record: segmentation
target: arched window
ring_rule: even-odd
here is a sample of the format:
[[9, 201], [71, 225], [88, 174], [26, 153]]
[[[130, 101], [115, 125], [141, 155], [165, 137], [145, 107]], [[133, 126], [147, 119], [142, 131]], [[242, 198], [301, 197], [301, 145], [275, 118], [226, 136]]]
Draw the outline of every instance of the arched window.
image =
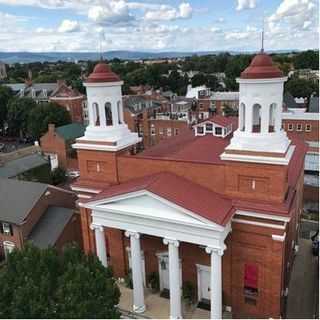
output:
[[257, 104], [254, 104], [253, 107], [252, 111], [253, 113], [253, 125], [252, 132], [260, 133], [261, 131], [261, 105]]
[[240, 110], [239, 115], [240, 113], [239, 121], [239, 125], [240, 131], [245, 131], [245, 126], [246, 116], [245, 112], [246, 114], [246, 107], [244, 103], [241, 103], [240, 108]]
[[100, 124], [99, 109], [99, 107], [97, 103], [93, 103], [93, 120], [94, 120], [93, 122], [95, 126], [99, 126]]
[[121, 116], [121, 104], [119, 100], [117, 103], [117, 109], [118, 119], [118, 123], [121, 124], [122, 123]]
[[106, 125], [108, 126], [112, 126], [113, 124], [112, 118], [112, 114], [111, 103], [109, 102], [108, 101], [105, 105], [105, 111]]
[[275, 120], [277, 104], [276, 103], [272, 103], [270, 106], [269, 113], [269, 132], [274, 132], [275, 130]]

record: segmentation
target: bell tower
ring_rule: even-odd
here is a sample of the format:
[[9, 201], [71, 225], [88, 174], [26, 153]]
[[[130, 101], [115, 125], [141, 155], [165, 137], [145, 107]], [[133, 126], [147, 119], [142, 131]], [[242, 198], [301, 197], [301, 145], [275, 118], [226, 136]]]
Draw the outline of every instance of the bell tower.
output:
[[84, 83], [87, 92], [89, 123], [83, 137], [77, 139], [73, 147], [77, 150], [80, 173], [80, 177], [79, 181], [118, 183], [117, 164], [117, 155], [124, 152], [142, 140], [137, 134], [130, 131], [124, 121], [123, 113], [122, 94], [121, 88], [123, 83], [118, 76], [110, 68], [106, 63], [99, 62]]
[[110, 67], [106, 63], [98, 63], [84, 84], [86, 88], [88, 102], [89, 124], [85, 132], [85, 136], [78, 139], [76, 143], [72, 146], [77, 149], [99, 150], [110, 151], [117, 151], [137, 143], [141, 140], [136, 133], [132, 133], [124, 122], [123, 115], [122, 95], [121, 88], [123, 83], [117, 75], [111, 71]]
[[221, 156], [221, 160], [229, 160], [247, 162], [278, 164], [284, 165], [288, 163], [294, 149], [290, 146], [291, 143], [282, 127], [282, 117], [283, 91], [284, 83], [287, 79], [283, 74], [281, 70], [274, 66], [271, 57], [262, 51], [255, 56], [251, 63], [241, 74], [237, 81], [239, 85], [239, 125], [233, 136], [229, 145], [225, 148], [225, 152]]

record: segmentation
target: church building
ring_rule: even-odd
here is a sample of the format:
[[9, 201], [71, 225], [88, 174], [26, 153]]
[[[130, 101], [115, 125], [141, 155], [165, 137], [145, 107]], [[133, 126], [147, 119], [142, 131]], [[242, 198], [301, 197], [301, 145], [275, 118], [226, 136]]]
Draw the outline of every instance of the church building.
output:
[[123, 278], [131, 271], [133, 286], [133, 313], [143, 313], [150, 307], [145, 302], [145, 293], [151, 273], [159, 275], [160, 292], [167, 292], [170, 300], [170, 318], [183, 318], [182, 288], [186, 282], [194, 286], [197, 304], [208, 304], [213, 319], [221, 318], [224, 311], [231, 312], [233, 317], [276, 318], [285, 317], [285, 305], [294, 254], [298, 247], [299, 221], [302, 209], [304, 159], [307, 147], [299, 138], [294, 136], [289, 139], [281, 126], [283, 87], [287, 79], [273, 63], [270, 56], [261, 50], [237, 80], [240, 86], [239, 109], [239, 119], [214, 116], [155, 146], [136, 154], [135, 147], [140, 141], [138, 135], [130, 131], [124, 122], [121, 87], [123, 83], [107, 64], [99, 62], [84, 84], [88, 99], [89, 124], [83, 137], [78, 138], [73, 146], [77, 150], [80, 173], [80, 177], [71, 187], [78, 195], [85, 252], [96, 254], [104, 266], [112, 266], [115, 278]]

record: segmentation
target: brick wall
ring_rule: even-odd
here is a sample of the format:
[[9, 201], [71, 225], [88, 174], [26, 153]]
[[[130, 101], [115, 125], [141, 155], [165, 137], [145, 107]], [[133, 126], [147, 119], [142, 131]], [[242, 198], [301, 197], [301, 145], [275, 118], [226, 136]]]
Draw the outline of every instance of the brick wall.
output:
[[59, 166], [64, 167], [62, 168], [67, 168], [68, 161], [67, 158], [67, 148], [64, 139], [57, 134], [55, 133], [55, 129], [54, 125], [49, 124], [48, 132], [45, 135], [40, 138], [40, 142], [41, 148], [44, 153], [48, 153], [57, 154], [58, 158]]
[[50, 101], [64, 108], [69, 112], [71, 119], [72, 122], [76, 122], [83, 123], [83, 113], [82, 102], [84, 101], [84, 97], [80, 96], [78, 97], [80, 98], [73, 98], [67, 99], [69, 98], [63, 99], [55, 99], [54, 97], [50, 98]]

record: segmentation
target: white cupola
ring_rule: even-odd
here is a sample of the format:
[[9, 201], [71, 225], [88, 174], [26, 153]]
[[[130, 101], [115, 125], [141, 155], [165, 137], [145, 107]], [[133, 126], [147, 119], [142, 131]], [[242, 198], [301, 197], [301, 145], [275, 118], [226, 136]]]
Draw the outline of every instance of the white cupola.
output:
[[250, 65], [241, 74], [237, 81], [239, 84], [239, 123], [238, 128], [234, 133], [230, 143], [225, 149], [225, 151], [221, 156], [221, 160], [229, 160], [251, 162], [271, 163], [278, 164], [287, 164], [293, 151], [289, 144], [291, 143], [282, 127], [282, 117], [283, 91], [284, 83], [287, 79], [279, 68], [273, 65], [271, 57], [262, 51], [255, 56]]
[[93, 71], [84, 83], [87, 92], [88, 110], [89, 124], [86, 129], [84, 137], [79, 138], [73, 146], [75, 149], [88, 149], [112, 151], [116, 151], [137, 143], [141, 141], [137, 134], [130, 131], [124, 121], [123, 113], [122, 90], [123, 81], [120, 80], [119, 76], [112, 72], [109, 66], [105, 63], [100, 62], [95, 67]]

